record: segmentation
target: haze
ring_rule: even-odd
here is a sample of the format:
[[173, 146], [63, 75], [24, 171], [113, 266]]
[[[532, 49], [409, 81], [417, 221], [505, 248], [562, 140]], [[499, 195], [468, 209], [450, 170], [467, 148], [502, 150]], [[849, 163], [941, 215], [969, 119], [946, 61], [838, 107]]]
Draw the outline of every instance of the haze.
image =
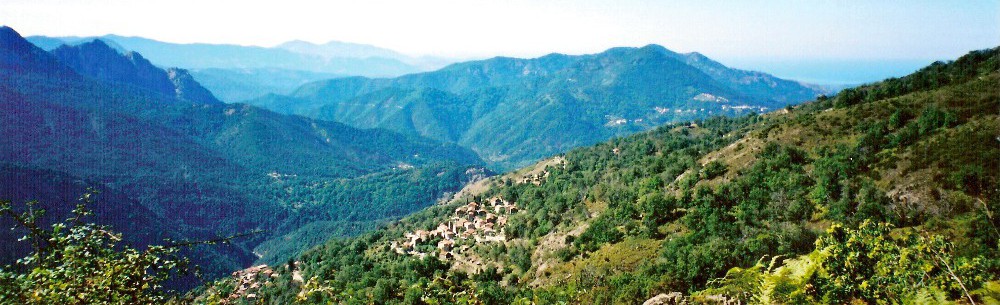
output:
[[[954, 58], [971, 50], [1000, 45], [1000, 1], [883, 1], [700, 1], [696, 3], [665, 1], [442, 1], [199, 1], [195, 0], [151, 1], [103, 0], [99, 1], [7, 0], [0, 4], [0, 21], [27, 35], [76, 36], [114, 34], [144, 37], [171, 42], [198, 42], [269, 46], [296, 39], [320, 43], [332, 40], [370, 44], [414, 55], [428, 55], [457, 58], [480, 58], [500, 55], [530, 57], [555, 52], [573, 54], [592, 53], [616, 46], [638, 46], [654, 43], [682, 52], [697, 51], [734, 66], [776, 71], [779, 76], [803, 78], [825, 78], [821, 75], [793, 75], [807, 62], [821, 69], [840, 66], [844, 60], [856, 64], [867, 61], [893, 62], [899, 71], [919, 67], [933, 60]], [[847, 82], [844, 76], [830, 76], [829, 82]]]

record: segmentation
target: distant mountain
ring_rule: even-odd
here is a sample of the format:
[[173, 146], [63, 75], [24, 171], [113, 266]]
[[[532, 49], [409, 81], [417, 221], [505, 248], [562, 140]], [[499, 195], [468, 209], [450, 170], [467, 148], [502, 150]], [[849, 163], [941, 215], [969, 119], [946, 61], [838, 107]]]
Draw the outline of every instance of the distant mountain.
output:
[[404, 60], [409, 57], [392, 50], [369, 45], [332, 41], [322, 44], [316, 44], [299, 40], [294, 40], [277, 45], [275, 48], [288, 50], [296, 53], [316, 55], [326, 59], [339, 57], [344, 58], [369, 58], [373, 57], [388, 58], [400, 60]]
[[221, 100], [228, 102], [237, 102], [260, 97], [269, 93], [287, 94], [304, 83], [343, 76], [389, 77], [437, 69], [454, 61], [445, 58], [425, 57], [411, 57], [391, 50], [368, 45], [332, 41], [321, 45], [300, 41], [291, 41], [271, 48], [220, 44], [176, 44], [138, 37], [127, 37], [115, 35], [106, 35], [98, 37], [59, 37], [31, 36], [26, 39], [44, 50], [54, 50], [63, 45], [77, 46], [98, 39], [123, 54], [132, 51], [143, 54], [155, 65], [162, 67], [178, 67], [189, 69], [194, 78]]
[[655, 44], [640, 48], [613, 48], [599, 54], [575, 56], [553, 54], [533, 59], [499, 58], [454, 64], [437, 71], [407, 75], [395, 78], [373, 79], [358, 77], [335, 79], [306, 84], [287, 97], [271, 95], [248, 102], [283, 113], [297, 114], [336, 121], [363, 128], [378, 127], [455, 143], [473, 149], [497, 168], [508, 169], [575, 147], [645, 130], [670, 122], [704, 117], [717, 114], [737, 114], [771, 110], [811, 99], [824, 91], [763, 73], [730, 69], [697, 53], [677, 54]]
[[[338, 123], [280, 114], [248, 105], [195, 102], [210, 95], [183, 70], [155, 68], [136, 53], [121, 54], [99, 41], [60, 47], [51, 54], [28, 43], [10, 28], [2, 27], [0, 57], [5, 61], [0, 70], [0, 170], [0, 199], [64, 200], [71, 193], [90, 185], [107, 191], [108, 197], [99, 197], [100, 202], [117, 206], [121, 209], [99, 209], [109, 215], [100, 221], [127, 230], [163, 232], [131, 241], [142, 244], [163, 242], [157, 238], [198, 239], [259, 229], [265, 232], [226, 247], [195, 249], [194, 258], [211, 277], [226, 274], [259, 258], [252, 250], [267, 239], [270, 259], [279, 260], [334, 234], [357, 233], [349, 228], [334, 228], [335, 223], [369, 227], [429, 205], [481, 172], [473, 169], [483, 162], [471, 151], [454, 145], [379, 129], [357, 129]], [[308, 232], [306, 239], [286, 240], [278, 238], [313, 223], [328, 230]], [[71, 180], [58, 197], [42, 192], [55, 181]], [[51, 209], [56, 217], [68, 208]], [[376, 192], [388, 192], [383, 200]], [[50, 202], [46, 204], [70, 204], [74, 202]], [[143, 209], [128, 208], [133, 202]], [[60, 59], [74, 68], [62, 65]]]
[[83, 39], [82, 37], [70, 36], [59, 37], [35, 36], [30, 36], [26, 38], [27, 41], [41, 49], [46, 51], [50, 51], [55, 49], [65, 44], [69, 44], [71, 45], [76, 44], [76, 42]]
[[393, 59], [413, 66], [422, 71], [427, 71], [439, 69], [455, 61], [450, 59], [430, 56], [416, 57], [403, 54], [393, 50], [365, 44], [360, 44], [336, 41], [332, 41], [322, 44], [316, 44], [299, 40], [293, 40], [274, 47], [287, 50], [302, 54], [309, 54], [319, 56], [326, 59], [339, 58], [355, 58], [359, 59], [378, 58], [384, 58]]
[[212, 68], [208, 69], [198, 69], [190, 71], [191, 75], [220, 99], [226, 102], [239, 102], [257, 98], [270, 94], [289, 94], [303, 84], [315, 81], [340, 77], [344, 75], [337, 74], [270, 68], [248, 69], [225, 69]]
[[140, 37], [129, 37], [114, 35], [106, 35], [98, 37], [55, 37], [33, 36], [26, 39], [48, 50], [57, 49], [59, 41], [72, 45], [95, 39], [100, 39], [123, 49], [141, 53], [158, 66], [181, 67], [187, 69], [278, 69], [350, 75], [375, 76], [380, 77], [401, 75], [427, 70], [404, 62], [399, 59], [409, 57], [384, 49], [356, 44], [332, 42], [321, 46], [292, 42], [274, 48], [221, 44], [206, 44], [202, 43], [184, 44], [164, 42]]
[[814, 85], [804, 84], [794, 81], [781, 79], [765, 73], [729, 68], [697, 52], [679, 54], [663, 49], [666, 54], [673, 56], [698, 69], [710, 76], [714, 79], [727, 85], [732, 88], [761, 99], [771, 99], [784, 103], [794, 103], [813, 99], [819, 91], [828, 93], [823, 89]]

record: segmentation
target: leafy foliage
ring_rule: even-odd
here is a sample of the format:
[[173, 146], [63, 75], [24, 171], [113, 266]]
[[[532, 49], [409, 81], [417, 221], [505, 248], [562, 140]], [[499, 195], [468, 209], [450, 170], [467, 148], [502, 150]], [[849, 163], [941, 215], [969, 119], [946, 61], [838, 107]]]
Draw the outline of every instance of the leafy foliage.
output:
[[966, 287], [981, 287], [995, 271], [988, 265], [985, 257], [955, 257], [953, 244], [940, 235], [906, 229], [893, 232], [892, 225], [865, 220], [855, 228], [848, 228], [840, 224], [834, 224], [816, 241], [816, 249], [807, 256], [782, 261], [781, 257], [774, 257], [768, 265], [760, 261], [750, 269], [733, 268], [710, 288], [697, 293], [702, 296], [723, 294], [733, 296], [742, 301], [757, 304], [786, 303], [808, 303], [841, 304], [862, 302], [867, 304], [912, 303], [928, 302], [928, 298], [937, 299], [936, 303], [960, 299], [974, 302], [973, 292]]
[[53, 224], [48, 228], [40, 226], [39, 220], [46, 211], [33, 208], [36, 203], [28, 202], [28, 212], [15, 213], [10, 202], [0, 202], [0, 214], [14, 219], [29, 231], [23, 240], [33, 245], [33, 252], [28, 256], [18, 260], [17, 264], [0, 269], [0, 303], [37, 304], [138, 304], [163, 303], [170, 297], [163, 285], [168, 279], [188, 272], [188, 259], [179, 256], [179, 247], [163, 246], [151, 246], [141, 249], [121, 244], [122, 236], [106, 227], [85, 222], [92, 213], [88, 208], [94, 193], [87, 193], [82, 197], [69, 218], [62, 222]]
[[845, 302], [852, 299], [859, 299], [871, 302], [882, 300], [902, 299], [915, 296], [922, 288], [948, 292], [951, 298], [970, 297], [967, 287], [980, 287], [987, 273], [982, 257], [956, 259], [952, 257], [953, 245], [938, 235], [921, 235], [911, 232], [898, 239], [890, 237], [890, 225], [864, 221], [854, 231], [835, 224], [828, 230], [827, 235], [817, 240], [817, 248], [824, 256], [821, 265], [827, 276], [816, 279], [817, 295], [821, 295], [824, 302], [835, 303]]

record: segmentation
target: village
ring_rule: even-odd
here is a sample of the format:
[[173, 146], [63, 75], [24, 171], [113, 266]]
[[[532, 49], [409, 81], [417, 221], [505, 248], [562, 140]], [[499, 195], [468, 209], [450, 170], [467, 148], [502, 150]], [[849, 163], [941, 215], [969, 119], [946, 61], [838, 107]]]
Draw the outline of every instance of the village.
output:
[[473, 201], [456, 208], [453, 214], [447, 221], [440, 224], [433, 230], [417, 230], [406, 234], [403, 242], [393, 241], [390, 246], [395, 253], [414, 255], [422, 258], [428, 255], [435, 255], [442, 259], [453, 259], [457, 253], [463, 252], [470, 247], [469, 243], [494, 242], [501, 242], [506, 240], [504, 228], [510, 215], [519, 211], [515, 204], [498, 197], [494, 197], [480, 202]]

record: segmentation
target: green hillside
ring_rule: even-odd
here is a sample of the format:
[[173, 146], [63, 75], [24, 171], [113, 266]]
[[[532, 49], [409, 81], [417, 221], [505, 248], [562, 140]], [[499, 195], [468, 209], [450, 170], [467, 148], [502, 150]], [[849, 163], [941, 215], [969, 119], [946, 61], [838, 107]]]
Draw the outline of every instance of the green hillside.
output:
[[662, 126], [654, 130], [577, 149], [523, 169], [465, 187], [449, 204], [438, 205], [356, 238], [334, 239], [288, 263], [244, 270], [238, 278], [223, 279], [190, 295], [197, 302], [243, 301], [267, 304], [305, 303], [390, 304], [639, 304], [653, 297], [662, 302], [720, 303], [935, 304], [996, 303], [1000, 292], [1000, 221], [994, 213], [1000, 208], [1000, 145], [997, 141], [1000, 119], [1000, 47], [968, 54], [952, 62], [933, 64], [911, 75], [846, 90], [841, 94], [762, 115], [720, 117]]
[[815, 98], [820, 91], [795, 82], [784, 80], [762, 73], [730, 69], [699, 54], [679, 54], [654, 44], [640, 48], [614, 48], [598, 54], [574, 56], [554, 54], [532, 59], [498, 58], [454, 64], [436, 71], [379, 79], [352, 77], [315, 82], [304, 85], [288, 96], [271, 95], [247, 102], [282, 113], [290, 113], [340, 122], [362, 128], [382, 128], [457, 144], [475, 151], [495, 168], [507, 170], [527, 165], [544, 157], [608, 139], [651, 129], [662, 124], [719, 115], [737, 115], [782, 107]]

